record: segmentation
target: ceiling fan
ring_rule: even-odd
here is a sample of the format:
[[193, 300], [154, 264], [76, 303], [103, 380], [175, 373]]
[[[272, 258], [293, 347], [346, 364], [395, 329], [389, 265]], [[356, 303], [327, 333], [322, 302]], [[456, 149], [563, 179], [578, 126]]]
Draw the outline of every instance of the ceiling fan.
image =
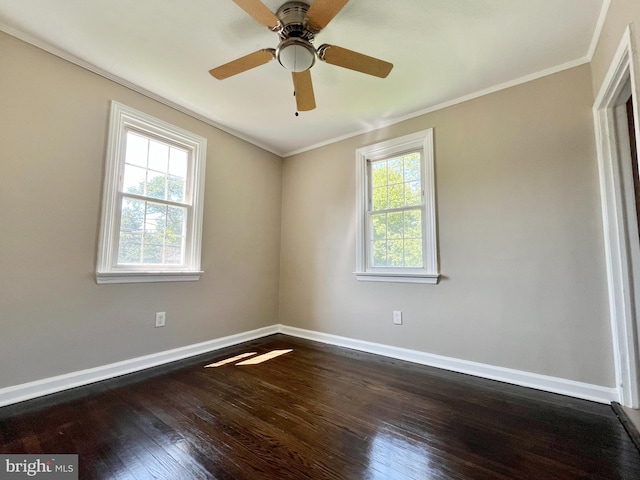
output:
[[260, 0], [232, 0], [241, 8], [258, 22], [279, 35], [280, 41], [276, 49], [270, 48], [262, 49], [212, 69], [208, 72], [214, 77], [221, 80], [267, 63], [275, 58], [286, 69], [292, 72], [297, 109], [301, 111], [313, 110], [316, 106], [310, 70], [317, 58], [327, 63], [382, 78], [386, 77], [393, 67], [391, 63], [340, 47], [324, 44], [316, 49], [312, 43], [315, 37], [337, 14], [349, 0], [316, 0], [310, 5], [300, 1], [288, 1], [281, 6], [275, 14]]

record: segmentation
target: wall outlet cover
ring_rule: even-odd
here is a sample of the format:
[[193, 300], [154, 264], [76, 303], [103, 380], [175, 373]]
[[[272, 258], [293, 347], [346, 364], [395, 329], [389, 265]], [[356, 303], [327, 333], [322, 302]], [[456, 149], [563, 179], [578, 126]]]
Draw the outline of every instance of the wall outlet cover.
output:
[[157, 312], [155, 318], [155, 327], [162, 327], [166, 325], [166, 312]]

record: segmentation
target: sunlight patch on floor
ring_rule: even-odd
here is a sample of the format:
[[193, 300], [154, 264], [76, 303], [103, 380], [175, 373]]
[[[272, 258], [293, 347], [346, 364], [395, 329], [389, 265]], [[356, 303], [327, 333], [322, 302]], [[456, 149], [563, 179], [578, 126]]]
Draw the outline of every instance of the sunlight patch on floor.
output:
[[228, 363], [232, 363], [247, 357], [250, 356], [254, 355], [258, 352], [247, 352], [224, 360], [222, 360], [205, 366], [205, 368], [216, 367], [222, 366], [228, 364]]
[[274, 350], [268, 353], [254, 357], [236, 364], [237, 365], [253, 365], [261, 363], [277, 357], [284, 354], [288, 353], [292, 351], [292, 349], [286, 349], [284, 350]]
[[[292, 349], [285, 349], [281, 350], [275, 350], [237, 363], [234, 365], [253, 365], [262, 363], [292, 351]], [[247, 352], [217, 362], [206, 365], [204, 368], [214, 368], [236, 362], [250, 356], [256, 355], [257, 352]]]

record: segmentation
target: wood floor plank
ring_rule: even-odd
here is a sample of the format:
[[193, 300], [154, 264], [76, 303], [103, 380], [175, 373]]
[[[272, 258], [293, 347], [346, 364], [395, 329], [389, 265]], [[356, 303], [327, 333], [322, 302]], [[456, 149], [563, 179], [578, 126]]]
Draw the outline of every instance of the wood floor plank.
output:
[[[640, 454], [609, 406], [588, 402], [281, 335], [274, 335], [199, 357], [0, 409], [0, 453], [78, 453], [82, 479], [144, 480], [149, 479], [188, 480], [310, 480], [515, 479], [640, 479]], [[259, 355], [286, 348], [292, 352], [255, 365], [227, 364], [205, 369], [210, 363], [251, 351]]]

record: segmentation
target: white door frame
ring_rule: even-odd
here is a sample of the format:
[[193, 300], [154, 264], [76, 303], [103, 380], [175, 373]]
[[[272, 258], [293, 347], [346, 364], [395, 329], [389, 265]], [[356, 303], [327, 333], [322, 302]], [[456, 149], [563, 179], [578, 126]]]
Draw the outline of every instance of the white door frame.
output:
[[633, 192], [629, 154], [619, 147], [623, 145], [625, 137], [628, 146], [628, 131], [624, 131], [620, 123], [620, 109], [623, 98], [628, 98], [628, 92], [632, 93], [637, 146], [640, 146], [640, 122], [638, 104], [639, 80], [635, 72], [640, 72], [633, 41], [633, 30], [630, 24], [626, 30], [594, 104], [593, 111], [595, 123], [604, 235], [611, 324], [615, 365], [616, 387], [621, 405], [633, 408], [640, 408], [639, 353], [638, 323], [640, 316], [640, 248], [635, 203], [631, 196]]

